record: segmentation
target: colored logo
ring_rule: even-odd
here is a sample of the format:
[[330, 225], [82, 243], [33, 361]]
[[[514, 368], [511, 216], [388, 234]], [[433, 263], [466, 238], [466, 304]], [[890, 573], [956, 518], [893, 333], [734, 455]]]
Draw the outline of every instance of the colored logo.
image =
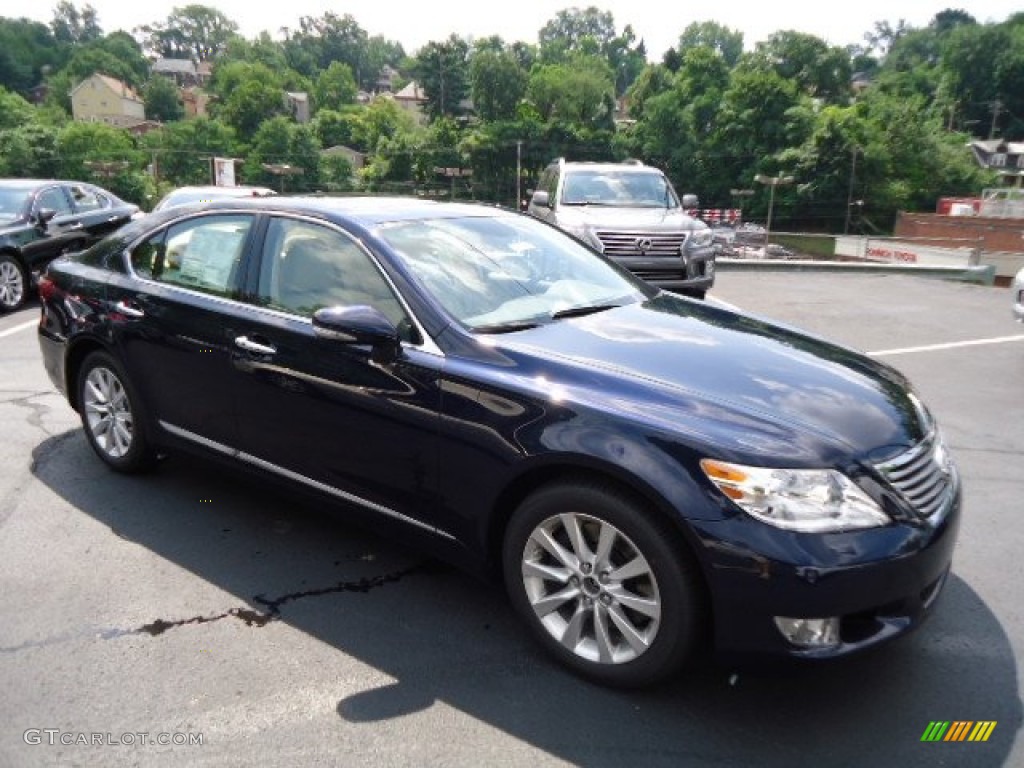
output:
[[928, 724], [921, 738], [921, 742], [936, 742], [940, 741], [953, 742], [984, 742], [988, 740], [997, 725], [997, 721], [933, 721]]

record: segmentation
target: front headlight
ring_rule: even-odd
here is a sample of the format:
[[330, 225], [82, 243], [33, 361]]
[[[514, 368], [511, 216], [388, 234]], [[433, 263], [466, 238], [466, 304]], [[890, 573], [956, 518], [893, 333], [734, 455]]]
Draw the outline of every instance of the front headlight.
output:
[[708, 478], [731, 500], [747, 513], [760, 521], [784, 529], [805, 532], [828, 532], [879, 527], [889, 523], [890, 519], [872, 499], [842, 473], [827, 469], [816, 470], [751, 467], [704, 458], [700, 464]]
[[713, 234], [711, 229], [706, 227], [701, 229], [696, 229], [692, 231], [688, 239], [689, 244], [693, 247], [703, 247], [711, 245], [713, 242]]

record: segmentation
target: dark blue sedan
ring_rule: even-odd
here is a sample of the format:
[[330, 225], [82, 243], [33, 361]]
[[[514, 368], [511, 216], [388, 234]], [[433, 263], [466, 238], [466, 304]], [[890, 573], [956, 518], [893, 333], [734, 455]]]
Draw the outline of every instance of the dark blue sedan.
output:
[[633, 687], [666, 678], [711, 638], [721, 651], [823, 658], [864, 649], [914, 628], [932, 607], [949, 572], [960, 509], [960, 483], [935, 422], [900, 374], [849, 349], [758, 319], [659, 291], [547, 224], [497, 208], [399, 199], [264, 199], [170, 209], [129, 225], [85, 252], [53, 262], [40, 286], [43, 310], [39, 338], [49, 376], [78, 412], [96, 455], [118, 472], [151, 469], [160, 453], [186, 450], [255, 470], [337, 502], [345, 514], [374, 524], [467, 567], [503, 577], [512, 603], [540, 642], [573, 670], [604, 683]]

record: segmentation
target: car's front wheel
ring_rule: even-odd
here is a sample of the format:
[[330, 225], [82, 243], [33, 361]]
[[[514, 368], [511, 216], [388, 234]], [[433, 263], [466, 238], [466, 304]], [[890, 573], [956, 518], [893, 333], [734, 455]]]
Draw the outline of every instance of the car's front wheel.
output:
[[105, 352], [93, 352], [83, 362], [78, 379], [78, 403], [82, 421], [88, 441], [99, 457], [113, 469], [127, 473], [143, 471], [152, 467], [155, 462], [156, 455], [147, 438], [141, 402], [132, 390], [125, 374], [114, 358]]
[[9, 253], [2, 253], [0, 257], [0, 311], [12, 311], [21, 307], [27, 298], [28, 288], [28, 281], [26, 272], [24, 268], [15, 256]]
[[670, 676], [694, 652], [703, 616], [699, 579], [691, 558], [681, 550], [679, 539], [632, 498], [600, 483], [566, 483], [544, 487], [526, 499], [511, 519], [504, 543], [504, 577], [512, 602], [543, 645], [563, 663], [587, 677], [605, 684], [632, 687], [647, 685]]

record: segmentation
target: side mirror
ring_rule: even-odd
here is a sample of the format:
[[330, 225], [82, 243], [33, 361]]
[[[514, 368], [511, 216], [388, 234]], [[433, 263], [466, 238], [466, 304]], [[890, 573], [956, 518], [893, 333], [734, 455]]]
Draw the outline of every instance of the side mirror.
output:
[[682, 198], [682, 208], [689, 209], [699, 208], [699, 200], [696, 194], [685, 194]]
[[36, 225], [41, 228], [45, 228], [50, 221], [56, 216], [57, 212], [55, 209], [47, 208], [39, 208], [35, 215]]
[[314, 331], [318, 337], [337, 341], [348, 344], [366, 344], [396, 348], [399, 343], [399, 333], [397, 329], [385, 315], [376, 308], [364, 305], [336, 306], [323, 308], [316, 311], [312, 319]]
[[540, 207], [550, 207], [549, 193], [544, 190], [539, 190], [534, 192], [531, 200], [531, 204]]

